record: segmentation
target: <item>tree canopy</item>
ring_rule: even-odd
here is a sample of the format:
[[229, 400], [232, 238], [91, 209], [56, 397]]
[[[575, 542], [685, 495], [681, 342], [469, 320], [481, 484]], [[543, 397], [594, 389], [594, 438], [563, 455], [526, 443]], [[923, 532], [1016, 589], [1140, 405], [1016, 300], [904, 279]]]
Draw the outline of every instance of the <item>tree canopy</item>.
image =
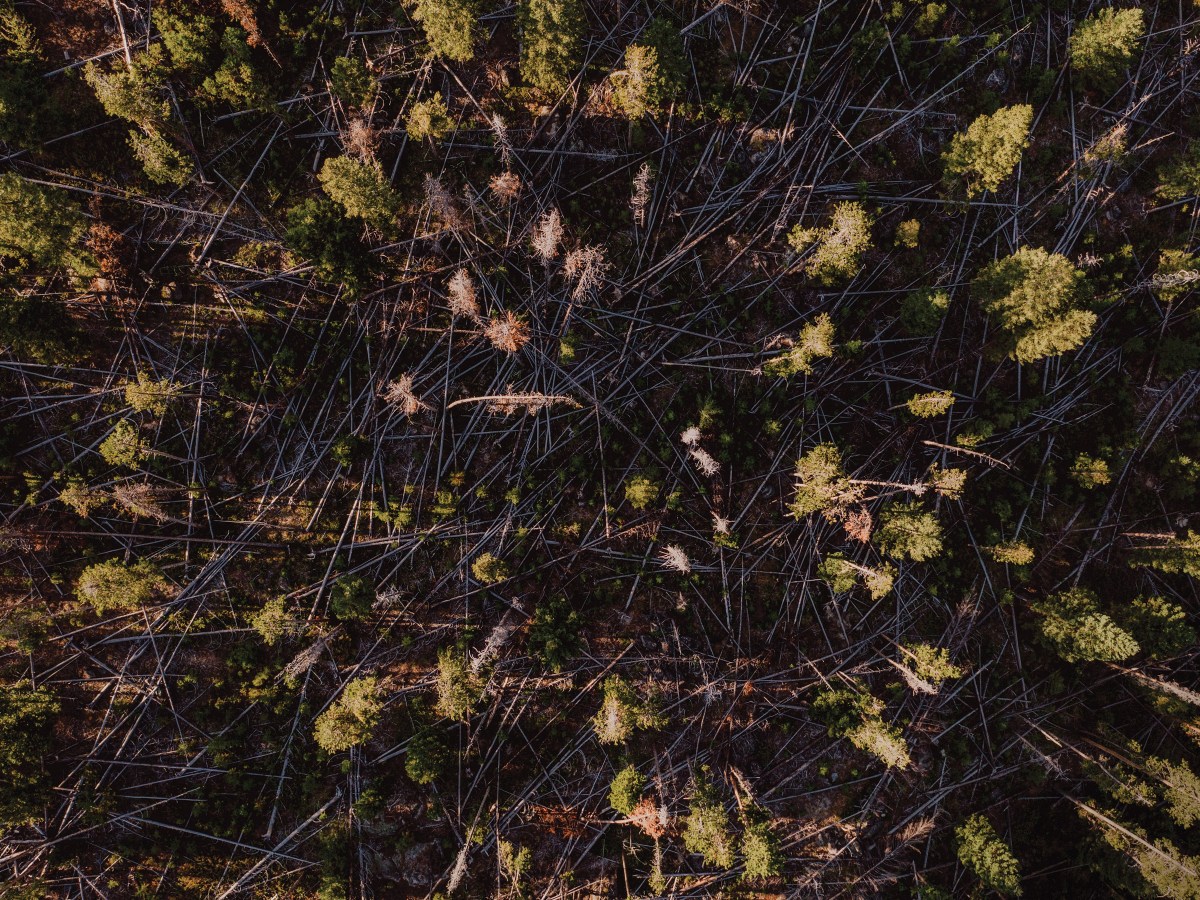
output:
[[1037, 248], [1022, 248], [1015, 253], [985, 266], [976, 277], [972, 289], [984, 309], [1003, 331], [1008, 355], [1019, 362], [1034, 362], [1045, 357], [1061, 355], [1082, 345], [1092, 333], [1097, 320], [1095, 313], [1083, 307], [1089, 296], [1083, 272], [1071, 264], [1066, 257]]

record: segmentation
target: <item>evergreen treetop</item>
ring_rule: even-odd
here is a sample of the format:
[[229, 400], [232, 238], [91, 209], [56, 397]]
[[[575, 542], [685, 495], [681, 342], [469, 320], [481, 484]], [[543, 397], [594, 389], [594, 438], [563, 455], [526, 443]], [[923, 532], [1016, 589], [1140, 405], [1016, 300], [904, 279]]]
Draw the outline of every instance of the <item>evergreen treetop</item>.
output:
[[1032, 362], [1048, 356], [1056, 356], [1079, 347], [1091, 334], [1096, 322], [1096, 314], [1082, 307], [1087, 295], [1084, 276], [1066, 257], [1037, 248], [1022, 248], [1012, 255], [985, 266], [974, 281], [973, 290], [986, 312], [997, 322], [1004, 333], [1009, 356], [1020, 362]]

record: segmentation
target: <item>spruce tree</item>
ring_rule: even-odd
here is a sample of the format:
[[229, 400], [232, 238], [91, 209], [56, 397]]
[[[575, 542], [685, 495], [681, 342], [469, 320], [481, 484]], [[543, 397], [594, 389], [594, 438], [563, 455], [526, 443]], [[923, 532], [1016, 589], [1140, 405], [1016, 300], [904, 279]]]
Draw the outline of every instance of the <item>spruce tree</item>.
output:
[[1145, 34], [1143, 10], [1135, 8], [1124, 9], [1104, 8], [1080, 22], [1069, 40], [1068, 46], [1072, 68], [1087, 81], [1101, 87], [1110, 86], [1122, 76], [1130, 65]]
[[416, 20], [422, 24], [433, 55], [455, 62], [468, 62], [474, 55], [474, 45], [479, 36], [478, 13], [475, 0], [417, 0], [413, 15]]
[[880, 515], [880, 524], [873, 537], [881, 552], [896, 559], [924, 562], [937, 556], [942, 550], [942, 530], [936, 516], [931, 511], [925, 510], [915, 503], [893, 503], [883, 509]]
[[342, 207], [349, 216], [361, 219], [371, 226], [382, 229], [390, 225], [399, 207], [399, 199], [384, 175], [381, 166], [375, 161], [366, 162], [346, 156], [326, 158], [317, 177], [327, 195]]
[[88, 228], [86, 219], [64, 191], [28, 182], [11, 172], [0, 175], [0, 255], [14, 261], [19, 269], [47, 271], [64, 270], [76, 276], [86, 276], [95, 273], [95, 263], [84, 246]]
[[1033, 110], [1028, 104], [1002, 108], [992, 115], [982, 115], [975, 119], [965, 132], [955, 135], [942, 157], [946, 176], [965, 180], [967, 197], [972, 198], [985, 191], [995, 191], [1015, 170], [1028, 143]]
[[547, 95], [555, 96], [565, 91], [580, 64], [581, 44], [584, 27], [583, 9], [580, 0], [522, 0], [517, 10], [521, 36], [521, 51], [520, 68], [523, 79]]
[[1019, 863], [1008, 846], [999, 836], [988, 820], [981, 815], [974, 815], [955, 830], [958, 859], [969, 869], [989, 888], [1007, 896], [1018, 897], [1022, 894]]
[[50, 750], [54, 720], [61, 706], [50, 691], [15, 685], [2, 685], [0, 689], [0, 829], [29, 822], [38, 817], [40, 808], [49, 796], [45, 765]]
[[1012, 255], [987, 265], [974, 280], [973, 292], [985, 310], [998, 324], [1004, 333], [1008, 355], [1019, 362], [1032, 362], [1048, 356], [1056, 356], [1079, 347], [1091, 334], [1096, 322], [1096, 314], [1082, 307], [1087, 297], [1084, 276], [1066, 257], [1037, 248], [1022, 248]]
[[685, 846], [689, 852], [701, 855], [705, 863], [725, 869], [732, 868], [734, 863], [733, 836], [731, 832], [729, 815], [709, 777], [709, 770], [705, 766], [696, 777], [688, 813], [685, 819], [683, 838]]
[[1139, 652], [1139, 646], [1131, 634], [1119, 626], [1107, 615], [1100, 611], [1095, 595], [1085, 588], [1073, 588], [1050, 596], [1040, 603], [1031, 604], [1031, 608], [1042, 615], [1039, 626], [1043, 635], [1066, 662], [1091, 661], [1118, 661], [1126, 659]]
[[318, 716], [314, 726], [314, 737], [317, 743], [326, 753], [334, 754], [366, 742], [379, 721], [383, 703], [378, 696], [378, 680], [372, 676], [355, 679], [347, 683], [337, 701]]

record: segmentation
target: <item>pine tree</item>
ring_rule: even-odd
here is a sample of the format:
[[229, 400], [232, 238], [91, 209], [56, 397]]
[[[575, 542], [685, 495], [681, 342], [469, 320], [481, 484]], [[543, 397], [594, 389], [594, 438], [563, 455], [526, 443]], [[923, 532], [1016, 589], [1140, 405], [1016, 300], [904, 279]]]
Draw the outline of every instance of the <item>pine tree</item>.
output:
[[393, 221], [400, 204], [399, 199], [384, 175], [381, 166], [375, 161], [364, 162], [346, 156], [326, 158], [317, 177], [327, 195], [344, 209], [348, 215], [361, 219], [371, 226], [382, 229], [388, 227]]
[[946, 175], [966, 180], [967, 198], [973, 198], [985, 190], [994, 191], [1014, 172], [1028, 143], [1033, 110], [1028, 104], [1002, 108], [992, 115], [982, 115], [975, 119], [965, 132], [955, 135], [942, 157]]
[[474, 44], [479, 36], [478, 15], [475, 0], [417, 0], [413, 16], [422, 25], [433, 54], [454, 62], [468, 62], [474, 55]]
[[911, 415], [921, 418], [932, 418], [947, 412], [953, 407], [955, 400], [953, 392], [948, 390], [940, 391], [934, 391], [917, 394], [907, 400], [905, 405]]
[[584, 29], [583, 9], [579, 0], [521, 0], [518, 10], [518, 21], [521, 33], [521, 53], [520, 68], [523, 79], [546, 95], [558, 95], [565, 91], [580, 64], [581, 41]]
[[1087, 81], [1102, 87], [1111, 85], [1123, 75], [1133, 60], [1139, 45], [1145, 36], [1144, 15], [1142, 10], [1135, 8], [1124, 9], [1104, 8], [1080, 22], [1069, 39], [1068, 46], [1072, 68]]
[[618, 676], [610, 676], [604, 680], [602, 706], [591, 722], [598, 741], [603, 744], [616, 744], [628, 739], [634, 731], [660, 728], [666, 721], [659, 713], [653, 700], [643, 701], [626, 681]]
[[831, 521], [837, 521], [846, 507], [862, 499], [866, 490], [845, 475], [843, 470], [840, 451], [832, 444], [821, 444], [799, 457], [796, 469], [796, 494], [789, 508], [791, 515], [799, 520], [815, 512], [821, 512]]
[[1050, 596], [1042, 602], [1031, 604], [1031, 609], [1043, 615], [1039, 627], [1043, 635], [1065, 661], [1118, 661], [1126, 659], [1139, 652], [1139, 646], [1131, 634], [1120, 627], [1108, 616], [1100, 611], [1095, 595], [1085, 588], [1073, 588]]
[[98, 614], [103, 615], [113, 610], [122, 611], [136, 609], [150, 602], [165, 591], [166, 583], [160, 573], [146, 560], [140, 560], [131, 565], [126, 565], [117, 560], [110, 560], [91, 565], [84, 569], [76, 583], [76, 593], [91, 605]]
[[958, 859], [969, 869], [989, 888], [1007, 896], [1018, 897], [1022, 894], [1019, 863], [1008, 846], [999, 836], [988, 820], [981, 815], [974, 815], [955, 830]]
[[788, 351], [765, 362], [763, 366], [763, 373], [772, 376], [787, 378], [798, 374], [811, 375], [814, 370], [814, 363], [818, 360], [832, 357], [834, 353], [835, 328], [829, 314], [822, 313], [813, 320], [802, 327], [797, 338]]
[[897, 559], [923, 562], [937, 556], [942, 550], [942, 530], [937, 518], [932, 512], [923, 509], [915, 503], [893, 503], [883, 509], [880, 515], [880, 524], [874, 535], [874, 540], [881, 552]]
[[1200, 578], [1200, 533], [1189, 530], [1183, 538], [1175, 537], [1158, 546], [1142, 548], [1136, 551], [1133, 556], [1133, 565], [1150, 567], [1169, 574], [1183, 574], [1193, 578]]
[[973, 291], [987, 313], [995, 319], [1006, 335], [1008, 355], [1019, 362], [1032, 362], [1048, 356], [1056, 356], [1079, 347], [1091, 334], [1096, 322], [1096, 314], [1081, 307], [1086, 297], [1084, 275], [1066, 257], [1037, 248], [1022, 248], [1012, 255], [989, 264], [978, 275], [973, 285]]
[[314, 727], [314, 737], [318, 745], [328, 754], [337, 753], [366, 742], [379, 721], [383, 703], [378, 696], [378, 680], [373, 677], [361, 677], [348, 682], [337, 700], [317, 717]]
[[856, 202], [843, 202], [835, 205], [831, 213], [829, 225], [817, 228], [794, 227], [788, 236], [789, 245], [798, 253], [812, 249], [803, 266], [805, 272], [822, 284], [830, 285], [854, 277], [861, 265], [861, 257], [871, 246], [871, 218], [864, 206]]

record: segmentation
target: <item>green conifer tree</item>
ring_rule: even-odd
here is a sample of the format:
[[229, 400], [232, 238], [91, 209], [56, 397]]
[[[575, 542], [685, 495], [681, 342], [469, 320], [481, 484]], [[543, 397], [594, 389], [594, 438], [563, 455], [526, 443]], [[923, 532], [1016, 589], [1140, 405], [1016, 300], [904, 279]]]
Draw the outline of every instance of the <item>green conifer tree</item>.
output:
[[1095, 595], [1085, 588], [1073, 588], [1050, 596], [1040, 603], [1031, 604], [1031, 608], [1043, 616], [1038, 625], [1043, 635], [1065, 661], [1118, 661], [1126, 659], [1139, 652], [1139, 646], [1131, 634], [1119, 626], [1107, 615], [1100, 611]]
[[1182, 574], [1194, 578], [1200, 578], [1200, 532], [1189, 531], [1182, 537], [1173, 537], [1158, 546], [1140, 548], [1133, 554], [1133, 565], [1151, 567], [1170, 574]]
[[327, 195], [342, 207], [348, 215], [362, 220], [373, 227], [382, 229], [388, 227], [393, 221], [400, 204], [398, 198], [377, 161], [363, 161], [346, 156], [326, 158], [318, 175], [318, 179]]
[[708, 770], [705, 766], [697, 775], [684, 824], [683, 840], [688, 852], [700, 855], [707, 864], [730, 870], [734, 864], [734, 846], [729, 815], [715, 787], [710, 779]]
[[54, 720], [61, 706], [50, 691], [15, 685], [3, 685], [0, 689], [0, 829], [30, 822], [39, 817], [40, 808], [48, 797], [46, 765], [51, 745]]
[[366, 742], [379, 721], [383, 703], [378, 695], [378, 680], [373, 677], [359, 677], [348, 682], [337, 700], [318, 716], [314, 725], [314, 737], [317, 743], [326, 753], [334, 754]]
[[474, 55], [474, 44], [479, 36], [478, 15], [475, 0], [417, 0], [413, 16], [422, 25], [433, 54], [454, 62], [468, 62]]
[[584, 29], [583, 9], [579, 0], [522, 0], [517, 10], [521, 36], [521, 76], [531, 85], [548, 95], [557, 95], [565, 91], [580, 64], [581, 41]]
[[1019, 863], [1008, 846], [999, 836], [988, 820], [981, 815], [974, 815], [955, 830], [958, 859], [979, 878], [985, 886], [1006, 896], [1018, 897], [1022, 894]]
[[0, 255], [16, 262], [18, 269], [64, 270], [76, 276], [88, 276], [95, 272], [95, 264], [84, 245], [88, 229], [86, 219], [64, 191], [31, 183], [10, 172], [0, 175]]
[[1123, 621], [1143, 651], [1152, 657], [1163, 658], [1174, 656], [1194, 645], [1197, 640], [1197, 633], [1187, 622], [1186, 613], [1182, 607], [1161, 597], [1153, 596], [1135, 599], [1126, 612]]
[[853, 277], [861, 266], [861, 257], [870, 248], [872, 219], [864, 206], [856, 202], [844, 202], [834, 205], [828, 226], [814, 228], [794, 227], [788, 236], [789, 245], [798, 253], [812, 249], [803, 266], [805, 272], [822, 284], [831, 285]]
[[1015, 170], [1028, 143], [1033, 110], [1028, 104], [1002, 108], [992, 115], [982, 115], [975, 119], [965, 132], [955, 135], [942, 157], [946, 176], [965, 180], [968, 199], [986, 191], [995, 191]]
[[933, 513], [914, 503], [893, 503], [882, 510], [878, 527], [873, 538], [882, 553], [897, 559], [923, 562], [936, 557], [942, 550], [942, 530], [937, 518]]
[[779, 377], [788, 378], [798, 374], [811, 375], [815, 368], [814, 364], [818, 360], [832, 357], [834, 353], [835, 327], [829, 314], [822, 313], [801, 328], [799, 335], [788, 351], [765, 362], [763, 366], [764, 374]]
[[626, 816], [631, 815], [635, 808], [647, 783], [645, 777], [639, 773], [634, 765], [626, 765], [614, 778], [611, 784], [609, 794], [609, 805], [618, 812]]
[[799, 520], [815, 512], [821, 512], [831, 521], [837, 521], [846, 507], [862, 499], [865, 489], [848, 478], [843, 469], [840, 451], [832, 444], [820, 444], [801, 456], [796, 467], [796, 494], [789, 508], [791, 515]]
[[166, 583], [161, 574], [146, 560], [141, 560], [127, 566], [116, 559], [90, 565], [84, 569], [76, 584], [76, 593], [91, 605], [98, 614], [103, 615], [112, 610], [123, 611], [137, 608], [151, 601], [166, 589]]
[[1116, 9], [1110, 7], [1103, 9], [1079, 22], [1069, 40], [1068, 46], [1072, 68], [1087, 81], [1102, 87], [1110, 86], [1126, 72], [1145, 36], [1144, 13], [1138, 8]]
[[973, 290], [986, 312], [993, 317], [1005, 334], [1009, 356], [1020, 362], [1032, 362], [1048, 356], [1056, 356], [1079, 347], [1091, 334], [1096, 322], [1096, 314], [1082, 307], [1086, 297], [1084, 275], [1065, 257], [1037, 248], [1022, 248], [1012, 255], [985, 266], [974, 281]]

